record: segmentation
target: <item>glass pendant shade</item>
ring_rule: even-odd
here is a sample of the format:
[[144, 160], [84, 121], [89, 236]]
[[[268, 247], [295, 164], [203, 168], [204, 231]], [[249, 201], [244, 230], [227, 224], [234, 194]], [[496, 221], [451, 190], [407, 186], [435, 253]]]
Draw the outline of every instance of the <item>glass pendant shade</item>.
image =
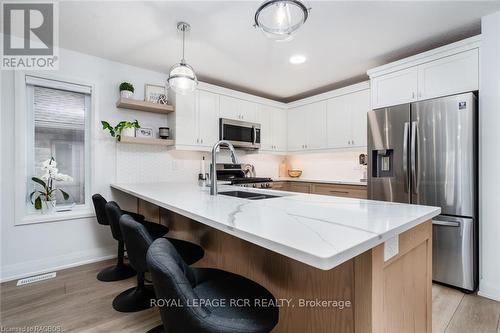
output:
[[192, 67], [187, 64], [181, 62], [175, 65], [170, 69], [168, 81], [169, 88], [173, 89], [177, 93], [182, 94], [186, 94], [194, 91], [198, 83], [196, 75]]
[[308, 10], [302, 2], [298, 0], [267, 0], [259, 7], [255, 15], [255, 26], [260, 28], [268, 37], [280, 40], [286, 40], [292, 38], [292, 33], [298, 29], [308, 18]]
[[177, 29], [182, 32], [182, 60], [178, 63], [171, 67], [167, 81], [168, 87], [172, 89], [179, 94], [186, 94], [194, 91], [198, 83], [196, 75], [193, 68], [187, 64], [184, 58], [185, 50], [185, 33], [190, 30], [190, 24], [183, 22], [179, 22], [177, 25]]

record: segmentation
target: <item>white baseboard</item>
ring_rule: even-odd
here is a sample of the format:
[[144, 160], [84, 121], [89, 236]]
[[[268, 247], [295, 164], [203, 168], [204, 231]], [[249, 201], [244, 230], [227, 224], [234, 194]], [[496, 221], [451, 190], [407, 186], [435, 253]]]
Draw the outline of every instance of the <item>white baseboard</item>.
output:
[[0, 283], [23, 278], [35, 275], [47, 273], [91, 263], [109, 259], [117, 257], [117, 246], [95, 249], [91, 250], [76, 252], [64, 255], [38, 260], [34, 260], [26, 262], [0, 267]]
[[487, 298], [500, 302], [500, 289], [498, 284], [492, 283], [489, 282], [484, 279], [481, 279], [480, 281], [478, 295]]

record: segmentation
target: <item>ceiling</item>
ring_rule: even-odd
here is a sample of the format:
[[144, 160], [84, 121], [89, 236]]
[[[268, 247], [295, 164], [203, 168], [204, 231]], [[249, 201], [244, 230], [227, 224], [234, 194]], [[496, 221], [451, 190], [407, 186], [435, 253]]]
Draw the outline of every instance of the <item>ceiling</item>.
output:
[[[167, 73], [170, 67], [181, 58], [181, 36], [176, 29], [176, 22], [183, 20], [191, 24], [192, 30], [186, 37], [186, 59], [195, 69], [200, 80], [286, 102], [368, 79], [365, 70], [480, 33], [480, 16], [500, 10], [500, 1], [456, 1], [404, 1], [398, 2], [308, 1], [311, 10], [309, 19], [290, 42], [277, 42], [270, 40], [252, 26], [254, 13], [260, 1], [164, 1], [160, 2], [132, 1], [69, 1], [60, 3], [60, 46], [120, 62]], [[291, 65], [287, 59], [294, 54], [304, 54], [308, 59], [303, 65]]]

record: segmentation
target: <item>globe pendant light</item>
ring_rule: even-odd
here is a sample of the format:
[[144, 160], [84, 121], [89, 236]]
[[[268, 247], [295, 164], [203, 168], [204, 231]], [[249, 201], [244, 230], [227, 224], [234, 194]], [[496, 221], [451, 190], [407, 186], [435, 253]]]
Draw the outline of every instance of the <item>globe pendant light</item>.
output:
[[169, 88], [173, 89], [177, 93], [182, 94], [186, 94], [194, 91], [198, 83], [196, 75], [193, 68], [186, 63], [184, 55], [185, 51], [185, 33], [190, 30], [190, 24], [183, 22], [179, 22], [177, 25], [177, 29], [182, 32], [183, 39], [182, 48], [182, 58], [180, 62], [171, 67], [167, 81]]
[[292, 39], [292, 33], [298, 29], [301, 25], [305, 23], [308, 17], [310, 8], [307, 8], [301, 0], [265, 0], [256, 11], [254, 19], [255, 20], [254, 27], [260, 28], [267, 37], [277, 40], [288, 40]]

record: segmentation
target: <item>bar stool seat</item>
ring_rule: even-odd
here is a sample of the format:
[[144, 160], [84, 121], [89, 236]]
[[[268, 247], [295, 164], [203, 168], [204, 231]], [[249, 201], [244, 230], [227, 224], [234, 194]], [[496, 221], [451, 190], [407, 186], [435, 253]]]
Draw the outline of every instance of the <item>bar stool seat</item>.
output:
[[[175, 333], [189, 332], [220, 333], [268, 333], [277, 325], [279, 318], [279, 311], [273, 302], [275, 298], [267, 289], [257, 283], [242, 276], [218, 269], [189, 267], [182, 259], [172, 244], [166, 238], [159, 238], [153, 242], [147, 253], [147, 264], [152, 277], [156, 295], [158, 299], [169, 300], [179, 300], [181, 304], [159, 307], [163, 325], [151, 329], [148, 333], [158, 333], [162, 332]], [[204, 304], [196, 303], [203, 300]], [[221, 300], [225, 305], [221, 307]]]

